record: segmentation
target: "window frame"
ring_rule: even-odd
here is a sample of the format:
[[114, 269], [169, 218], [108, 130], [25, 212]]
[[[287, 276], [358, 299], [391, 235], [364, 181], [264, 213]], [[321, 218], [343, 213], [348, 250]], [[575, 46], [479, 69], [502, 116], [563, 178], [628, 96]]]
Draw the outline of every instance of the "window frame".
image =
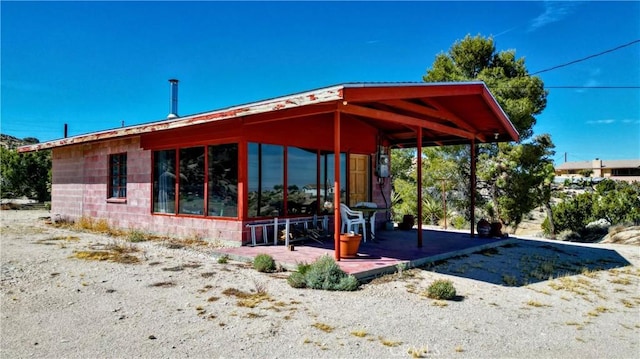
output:
[[[109, 163], [108, 183], [107, 196], [107, 200], [114, 202], [126, 201], [127, 197], [127, 185], [128, 181], [127, 178], [128, 174], [127, 167], [127, 152], [118, 153], [110, 154], [108, 159]], [[118, 168], [117, 181], [118, 184], [114, 187], [114, 165], [116, 165], [113, 160], [117, 158], [119, 159], [117, 164]], [[124, 190], [124, 196], [120, 196], [121, 190]], [[116, 194], [118, 195], [114, 196], [114, 189], [117, 189]], [[124, 178], [124, 184], [122, 185], [121, 183]]]

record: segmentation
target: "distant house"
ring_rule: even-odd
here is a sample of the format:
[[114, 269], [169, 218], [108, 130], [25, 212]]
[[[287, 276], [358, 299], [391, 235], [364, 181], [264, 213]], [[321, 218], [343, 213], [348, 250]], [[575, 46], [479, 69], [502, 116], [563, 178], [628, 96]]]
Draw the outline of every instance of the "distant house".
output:
[[555, 167], [556, 176], [567, 178], [580, 178], [584, 177], [601, 178], [605, 178], [609, 179], [627, 181], [627, 182], [640, 181], [640, 159], [620, 160], [604, 160], [597, 158], [591, 161], [565, 162]]
[[[396, 147], [438, 146], [513, 141], [518, 139], [518, 133], [483, 82], [466, 82], [462, 83], [378, 84], [356, 83], [344, 84], [188, 116], [177, 116], [177, 104], [167, 119], [149, 123], [80, 135], [21, 147], [20, 153], [52, 149], [52, 215], [75, 220], [82, 217], [103, 218], [112, 226], [125, 229], [134, 228], [167, 235], [186, 236], [196, 235], [211, 240], [220, 240], [238, 245], [252, 243], [253, 232], [247, 227], [266, 221], [274, 222], [319, 213], [329, 214], [336, 244], [340, 233], [339, 202], [349, 205], [364, 201], [377, 203], [380, 208], [386, 208], [391, 192], [388, 167], [389, 149]], [[422, 231], [417, 231], [418, 245], [422, 245]]]

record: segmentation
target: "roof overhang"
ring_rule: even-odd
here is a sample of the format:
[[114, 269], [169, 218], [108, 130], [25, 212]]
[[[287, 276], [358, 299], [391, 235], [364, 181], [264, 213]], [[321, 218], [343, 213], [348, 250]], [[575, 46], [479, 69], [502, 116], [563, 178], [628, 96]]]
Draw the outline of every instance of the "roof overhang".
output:
[[517, 141], [520, 135], [483, 82], [465, 82], [460, 83], [356, 83], [344, 84], [193, 115], [86, 134], [20, 147], [18, 152], [28, 152], [132, 136], [239, 118], [261, 122], [276, 121], [288, 118], [311, 116], [319, 113], [339, 111], [346, 117], [356, 118], [376, 127], [392, 146], [405, 147], [417, 146], [417, 127], [423, 128], [422, 146], [461, 144], [473, 142]]

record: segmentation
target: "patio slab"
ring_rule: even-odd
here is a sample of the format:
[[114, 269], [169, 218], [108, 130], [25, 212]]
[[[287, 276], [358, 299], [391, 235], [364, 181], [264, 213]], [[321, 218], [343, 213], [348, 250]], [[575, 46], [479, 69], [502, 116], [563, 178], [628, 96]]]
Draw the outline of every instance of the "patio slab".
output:
[[[468, 233], [428, 229], [423, 229], [423, 248], [417, 248], [417, 229], [407, 231], [396, 230], [392, 231], [379, 231], [374, 241], [361, 242], [357, 258], [343, 258], [337, 263], [344, 271], [355, 276], [359, 279], [369, 279], [381, 275], [395, 272], [399, 263], [410, 268], [445, 259], [476, 252], [489, 248], [503, 246], [517, 240], [513, 238], [489, 238], [471, 237]], [[302, 244], [296, 244], [293, 251], [283, 245], [248, 246], [229, 248], [222, 248], [215, 250], [218, 256], [226, 255], [235, 260], [250, 262], [259, 254], [267, 254], [273, 257], [275, 261], [288, 270], [295, 270], [298, 263], [310, 263], [324, 255], [334, 256], [334, 246], [333, 239], [329, 239], [321, 243], [309, 240]]]

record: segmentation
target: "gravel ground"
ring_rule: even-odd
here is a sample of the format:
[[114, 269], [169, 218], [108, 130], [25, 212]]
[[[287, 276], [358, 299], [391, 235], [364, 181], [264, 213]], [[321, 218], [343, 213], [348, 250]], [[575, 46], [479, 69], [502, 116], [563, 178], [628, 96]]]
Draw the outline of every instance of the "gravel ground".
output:
[[[640, 352], [640, 255], [638, 246], [558, 244], [550, 241], [528, 240], [500, 249], [449, 260], [427, 269], [415, 269], [376, 279], [355, 292], [331, 292], [291, 288], [285, 280], [287, 273], [261, 274], [239, 262], [219, 263], [211, 258], [214, 248], [192, 245], [182, 247], [167, 241], [127, 243], [121, 239], [55, 228], [44, 223], [45, 211], [1, 211], [1, 358], [79, 358], [180, 358], [184, 357], [365, 358], [423, 357], [472, 358], [526, 357], [637, 358]], [[74, 252], [110, 248], [131, 248], [139, 263], [130, 264], [74, 258]], [[453, 301], [431, 300], [422, 294], [437, 278], [452, 280], [459, 296]], [[267, 291], [262, 297], [255, 295], [259, 291]]]

